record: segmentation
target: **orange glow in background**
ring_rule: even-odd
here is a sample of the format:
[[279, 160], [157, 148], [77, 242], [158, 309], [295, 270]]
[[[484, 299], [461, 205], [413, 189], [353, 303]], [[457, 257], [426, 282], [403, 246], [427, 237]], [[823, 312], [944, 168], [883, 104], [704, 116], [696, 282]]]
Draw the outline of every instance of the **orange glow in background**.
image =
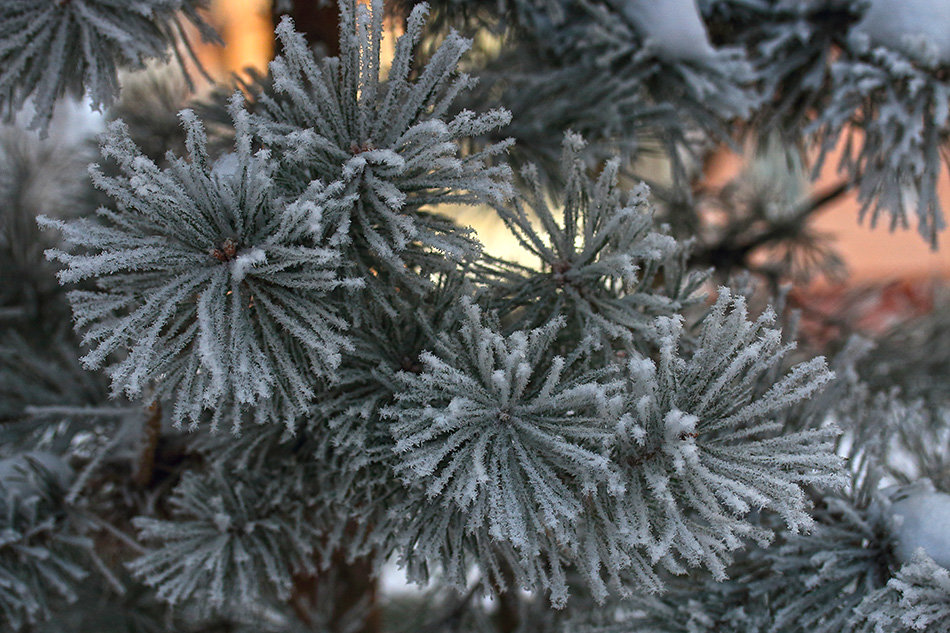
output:
[[[218, 80], [225, 80], [235, 73], [240, 73], [246, 68], [250, 67], [261, 73], [266, 73], [268, 63], [274, 55], [273, 21], [271, 15], [271, 0], [213, 0], [206, 17], [219, 33], [226, 45], [222, 47], [201, 43], [196, 44], [195, 48], [201, 62], [213, 77]], [[200, 42], [200, 39], [193, 36], [191, 42]]]
[[[858, 222], [860, 207], [856, 193], [852, 191], [822, 209], [814, 220], [815, 229], [834, 237], [836, 248], [846, 263], [850, 274], [849, 282], [856, 283], [898, 278], [919, 280], [950, 275], [950, 231], [940, 235], [940, 249], [934, 252], [925, 239], [916, 231], [916, 216], [909, 217], [910, 228], [889, 232], [889, 217], [880, 218], [878, 226], [872, 230], [868, 221]], [[706, 181], [713, 187], [721, 186], [737, 175], [743, 166], [743, 158], [731, 152], [721, 151], [709, 164], [706, 171]], [[841, 155], [839, 150], [828, 156], [821, 174], [812, 187], [815, 191], [826, 191], [844, 179], [835, 171]], [[950, 179], [945, 168], [940, 178], [939, 195], [946, 209], [950, 205]]]

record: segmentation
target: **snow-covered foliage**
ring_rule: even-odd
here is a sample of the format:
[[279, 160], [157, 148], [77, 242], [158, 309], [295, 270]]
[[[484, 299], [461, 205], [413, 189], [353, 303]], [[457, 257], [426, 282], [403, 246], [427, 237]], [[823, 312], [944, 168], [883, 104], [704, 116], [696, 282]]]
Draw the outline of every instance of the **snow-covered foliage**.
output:
[[[464, 584], [465, 560], [455, 548], [474, 547], [486, 573], [485, 581], [504, 581], [499, 570], [513, 564], [520, 585], [549, 589], [556, 604], [566, 599], [560, 549], [573, 546], [572, 527], [584, 510], [584, 498], [607, 478], [609, 463], [601, 448], [609, 433], [604, 422], [619, 386], [617, 379], [584, 369], [582, 348], [563, 358], [550, 351], [564, 320], [556, 319], [537, 329], [502, 335], [495, 323], [470, 301], [464, 305], [460, 330], [439, 335], [433, 350], [420, 354], [418, 371], [404, 371], [397, 376], [396, 404], [386, 409], [399, 457], [396, 467], [406, 481], [430, 499], [415, 516], [413, 530], [434, 541], [428, 548], [449, 572], [449, 579]], [[474, 543], [452, 542], [461, 537]]]
[[714, 57], [715, 53], [695, 0], [669, 0], [663, 3], [651, 2], [647, 0], [611, 0], [611, 3], [622, 16], [637, 27], [647, 44], [654, 47], [660, 54], [672, 60], [684, 60], [701, 61]]
[[831, 152], [844, 137], [846, 144], [839, 168], [858, 184], [859, 197], [873, 226], [886, 213], [892, 226], [910, 226], [910, 216], [915, 216], [919, 233], [935, 245], [940, 231], [946, 226], [937, 190], [938, 179], [947, 162], [942, 149], [950, 139], [950, 85], [940, 65], [931, 61], [918, 61], [890, 48], [869, 46], [866, 39], [856, 35], [849, 39], [849, 53], [832, 62], [830, 80], [835, 87], [834, 95], [821, 110], [812, 126], [821, 141], [823, 152]]
[[[151, 388], [153, 396], [174, 401], [174, 419], [197, 425], [206, 410], [212, 410], [213, 426], [226, 415], [238, 426], [243, 408], [253, 406], [256, 419], [294, 421], [309, 405], [315, 377], [329, 375], [339, 365], [341, 349], [348, 347], [339, 291], [360, 286], [362, 281], [343, 277], [340, 247], [347, 235], [323, 217], [328, 190], [316, 180], [298, 197], [284, 198], [274, 184], [276, 164], [268, 150], [253, 152], [247, 117], [238, 98], [231, 104], [237, 132], [236, 151], [213, 162], [207, 154], [204, 129], [189, 110], [182, 113], [190, 159], [176, 158], [163, 170], [139, 153], [120, 123], [113, 124], [103, 143], [103, 153], [119, 165], [121, 175], [109, 176], [93, 168], [94, 182], [117, 203], [117, 209], [100, 208], [95, 217], [67, 223], [46, 218], [43, 223], [60, 229], [72, 251], [52, 250], [49, 255], [67, 265], [59, 276], [64, 284], [94, 278], [99, 290], [75, 290], [70, 295], [77, 322], [90, 349], [83, 362], [92, 369], [108, 364], [114, 392], [136, 396]], [[113, 353], [128, 352], [117, 362]]]
[[[580, 3], [528, 3], [511, 17], [534, 38], [510, 56], [500, 55], [497, 74], [481, 101], [489, 102], [503, 89], [504, 99], [516, 116], [510, 132], [525, 144], [515, 151], [537, 157], [554, 153], [543, 145], [541, 130], [571, 128], [591, 139], [596, 150], [607, 139], [630, 155], [640, 155], [660, 141], [686, 144], [686, 131], [695, 126], [724, 139], [730, 136], [726, 125], [735, 118], [752, 119], [771, 131], [780, 126], [790, 147], [806, 147], [817, 140], [828, 152], [847, 136], [849, 142], [841, 169], [860, 189], [860, 198], [873, 222], [884, 213], [893, 221], [892, 227], [906, 226], [915, 214], [921, 233], [933, 243], [943, 221], [935, 186], [948, 136], [946, 123], [947, 5], [937, 0], [859, 2], [855, 0], [722, 0], [654, 2], [635, 0], [586, 0]], [[546, 94], [543, 108], [536, 99]], [[503, 74], [514, 67], [515, 77]]]
[[0, 78], [0, 111], [9, 119], [29, 102], [34, 110], [31, 126], [46, 133], [57, 100], [66, 95], [79, 99], [86, 96], [97, 109], [110, 107], [119, 91], [118, 66], [142, 69], [150, 58], [166, 59], [180, 37], [184, 35], [182, 16], [201, 30], [206, 39], [216, 40], [217, 36], [200, 16], [199, 9], [207, 4], [206, 0], [3, 0], [0, 4], [0, 64], [4, 68]]
[[[589, 0], [580, 3], [590, 17], [591, 23], [584, 39], [563, 43], [573, 54], [591, 56], [596, 65], [613, 67], [632, 86], [644, 91], [644, 96], [659, 106], [670, 108], [682, 129], [695, 124], [711, 133], [725, 132], [725, 123], [736, 117], [748, 117], [759, 102], [759, 95], [752, 85], [754, 75], [743, 50], [737, 48], [705, 49], [709, 39], [702, 36], [704, 29], [694, 3], [689, 0], [676, 0], [675, 5], [682, 12], [674, 12], [671, 8], [655, 6], [646, 12], [642, 9], [647, 3], [634, 0], [606, 4]], [[690, 23], [688, 37], [672, 37], [671, 29], [683, 23], [684, 19]], [[645, 26], [649, 18], [644, 13], [652, 14], [649, 27]]]
[[857, 31], [868, 35], [873, 43], [914, 55], [929, 56], [943, 63], [950, 63], [950, 30], [946, 29], [950, 21], [950, 5], [940, 0], [870, 0], [862, 19], [856, 27]]
[[393, 418], [392, 433], [397, 440], [395, 450], [404, 456], [398, 466], [406, 480], [423, 484], [429, 497], [445, 498], [447, 507], [465, 513], [472, 528], [485, 527], [493, 539], [526, 549], [530, 533], [552, 532], [564, 539], [565, 530], [583, 510], [582, 496], [591, 492], [608, 472], [608, 461], [597, 449], [607, 437], [602, 420], [607, 416], [610, 397], [620, 386], [615, 382], [601, 383], [595, 375], [580, 373], [573, 367], [580, 354], [566, 359], [548, 352], [563, 322], [557, 318], [541, 328], [504, 336], [488, 323], [476, 306], [468, 303], [459, 333], [441, 335], [434, 351], [420, 355], [421, 371], [400, 373], [396, 405], [386, 411]]
[[383, 13], [382, 0], [375, 0], [370, 7], [344, 2], [340, 4], [340, 56], [316, 60], [289, 18], [283, 19], [276, 31], [284, 52], [271, 63], [274, 91], [260, 95], [254, 127], [266, 143], [286, 152], [297, 164], [284, 176], [302, 187], [315, 178], [328, 182], [340, 181], [349, 202], [343, 221], [353, 235], [354, 253], [366, 272], [381, 265], [399, 277], [418, 264], [419, 254], [433, 251], [455, 262], [474, 257], [480, 248], [468, 230], [421, 208], [428, 205], [501, 201], [511, 196], [507, 165], [490, 166], [492, 158], [504, 153], [510, 142], [493, 143], [476, 152], [460, 155], [462, 144], [508, 123], [511, 115], [499, 108], [481, 114], [465, 111], [449, 117], [449, 110], [460, 93], [474, 85], [473, 77], [455, 72], [460, 59], [471, 43], [453, 32], [421, 69], [412, 63], [428, 9], [420, 3], [408, 18], [406, 31], [395, 44], [395, 55], [385, 81], [381, 78], [380, 53]]
[[831, 450], [836, 432], [833, 428], [784, 433], [777, 414], [815, 394], [833, 378], [822, 359], [796, 365], [783, 376], [774, 376], [790, 349], [771, 325], [775, 316], [768, 312], [750, 322], [744, 300], [721, 288], [719, 298], [704, 321], [692, 354], [682, 349], [683, 329], [677, 318], [661, 317], [656, 320], [660, 345], [658, 359], [632, 358], [625, 371], [627, 385], [622, 416], [616, 421], [609, 453], [621, 488], [605, 490], [594, 499], [586, 514], [590, 524], [581, 533], [585, 553], [580, 560], [595, 564], [584, 571], [595, 580], [602, 573], [615, 583], [622, 583], [622, 574], [631, 572], [652, 591], [661, 588], [661, 580], [651, 572], [653, 566], [681, 574], [689, 566], [703, 565], [722, 580], [732, 553], [751, 538], [765, 544], [771, 537], [769, 530], [748, 518], [752, 510], [770, 510], [778, 513], [792, 532], [811, 527], [810, 502], [804, 490], [811, 485], [835, 487], [840, 463]]
[[[859, 8], [853, 0], [764, 0], [760, 3], [748, 3], [743, 0], [719, 0], [710, 7], [711, 12], [724, 12], [728, 9], [742, 13], [741, 28], [730, 32], [732, 39], [747, 46], [764, 93], [771, 101], [759, 114], [766, 128], [779, 128], [792, 140], [801, 139], [815, 112], [820, 112], [827, 102], [836, 97], [829, 80], [829, 66], [834, 56], [834, 51], [860, 17]], [[726, 12], [722, 28], [727, 30], [736, 16], [732, 12]]]
[[770, 590], [759, 589], [765, 595], [756, 597], [773, 605], [772, 629], [789, 633], [808, 632], [828, 633], [847, 631], [855, 610], [867, 596], [881, 589], [887, 583], [894, 562], [890, 552], [887, 517], [879, 501], [868, 498], [868, 490], [854, 494], [829, 496], [821, 501], [816, 516], [817, 525], [809, 534], [791, 535], [767, 556], [772, 570], [786, 580], [775, 584]]
[[[673, 319], [659, 319], [660, 360], [657, 366], [645, 359], [631, 360], [628, 372], [611, 366], [589, 375], [572, 368], [584, 355], [544, 356], [562, 324], [558, 318], [537, 330], [503, 336], [484, 324], [484, 316], [472, 305], [457, 340], [443, 334], [434, 354], [422, 354], [419, 371], [400, 373], [402, 386], [387, 413], [395, 419], [396, 450], [406, 454], [396, 466], [432, 499], [418, 517], [414, 545], [439, 556], [453, 577], [462, 566], [457, 556], [474, 551], [492, 575], [497, 565], [514, 564], [519, 584], [546, 587], [556, 605], [566, 601], [568, 569], [575, 568], [598, 601], [607, 598], [608, 584], [618, 591], [661, 589], [659, 569], [682, 573], [685, 566], [703, 565], [722, 577], [731, 553], [752, 538], [767, 542], [770, 533], [747, 518], [753, 507], [777, 511], [793, 531], [811, 525], [803, 485], [835, 486], [839, 463], [831, 451], [834, 429], [782, 434], [773, 416], [819, 390], [831, 377], [821, 362], [798, 365], [774, 384], [767, 379], [788, 351], [766, 316], [749, 323], [743, 303], [724, 290], [698, 339], [704, 344], [693, 354], [679, 349], [682, 328]], [[781, 464], [780, 471], [764, 474], [762, 464]], [[550, 484], [557, 481], [573, 481], [571, 488]], [[469, 538], [449, 537], [460, 528]], [[495, 541], [494, 551], [483, 541]]]
[[[620, 150], [625, 158], [640, 156], [660, 146], [671, 158], [686, 144], [691, 131], [697, 128], [721, 140], [729, 137], [728, 125], [734, 118], [747, 117], [760, 101], [752, 67], [739, 47], [718, 48], [711, 46], [693, 0], [657, 3], [634, 0], [584, 0], [580, 2], [524, 0], [510, 3], [503, 25], [518, 37], [498, 55], [488, 51], [486, 67], [482, 73], [484, 85], [466, 104], [492, 104], [500, 97], [513, 114], [512, 126], [507, 131], [519, 141], [512, 150], [515, 156], [532, 162], [556, 163], [560, 148], [547, 131], [554, 129], [575, 131], [591, 141], [590, 152], [599, 159]], [[453, 12], [453, 1], [435, 3], [446, 11]], [[466, 23], [464, 11], [457, 22]], [[677, 164], [676, 176], [683, 176]]]
[[817, 142], [822, 152], [814, 170], [817, 176], [827, 154], [842, 148], [843, 154], [838, 167], [857, 188], [864, 215], [869, 215], [872, 226], [885, 216], [892, 228], [909, 226], [913, 215], [920, 233], [934, 245], [945, 221], [937, 194], [937, 180], [947, 160], [942, 150], [950, 137], [947, 109], [948, 90], [943, 53], [946, 43], [947, 6], [943, 2], [917, 1], [908, 2], [843, 0], [779, 0], [765, 5], [737, 0], [721, 0], [706, 8], [711, 12], [722, 11], [724, 5], [746, 13], [735, 29], [725, 22], [722, 28], [728, 40], [748, 47], [764, 92], [770, 100], [757, 116], [766, 128], [780, 127], [788, 140], [806, 147]]
[[[0, 145], [0, 523], [0, 628], [33, 631], [364, 633], [416, 631], [579, 633], [874, 633], [948, 630], [945, 509], [950, 483], [950, 421], [939, 318], [870, 352], [857, 338], [840, 346], [810, 337], [797, 349], [794, 293], [781, 289], [795, 255], [772, 267], [770, 297], [738, 271], [763, 250], [793, 243], [824, 198], [801, 189], [816, 140], [826, 152], [851, 133], [843, 181], [828, 201], [857, 185], [869, 209], [905, 213], [919, 202], [929, 238], [940, 224], [932, 192], [947, 140], [946, 66], [912, 34], [898, 45], [874, 29], [878, 5], [858, 0], [510, 0], [439, 0], [398, 13], [378, 0], [339, 0], [339, 56], [324, 56], [297, 0], [274, 6], [300, 18], [280, 20], [271, 72], [212, 94], [210, 103], [176, 113], [187, 92], [180, 82], [129, 90], [111, 113], [92, 178], [101, 195], [49, 175], [82, 159]], [[0, 0], [0, 11], [16, 9], [21, 32], [0, 23], [0, 84], [8, 111], [33, 98], [40, 112], [59, 93], [84, 90], [101, 106], [112, 96], [116, 64], [138, 66], [161, 52], [201, 2], [190, 0]], [[704, 184], [686, 185], [701, 149], [749, 132], [770, 152], [718, 196], [723, 225], [705, 232]], [[521, 248], [517, 255], [480, 243], [445, 207], [478, 203]], [[395, 564], [421, 590], [382, 596], [378, 579]], [[407, 20], [389, 69], [383, 61], [384, 20]], [[633, 179], [653, 149], [669, 169], [646, 187]], [[723, 281], [713, 301], [703, 297], [716, 273]], [[241, 434], [213, 433], [225, 419]], [[482, 87], [465, 71], [488, 70]], [[472, 28], [471, 41], [446, 27]]]

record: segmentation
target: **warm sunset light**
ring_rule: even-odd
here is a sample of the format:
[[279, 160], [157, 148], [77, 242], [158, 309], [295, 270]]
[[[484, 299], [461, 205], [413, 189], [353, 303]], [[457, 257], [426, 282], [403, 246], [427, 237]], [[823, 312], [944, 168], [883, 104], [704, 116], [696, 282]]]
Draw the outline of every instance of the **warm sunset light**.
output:
[[252, 68], [260, 72], [266, 72], [267, 63], [272, 59], [274, 51], [273, 22], [271, 15], [271, 0], [213, 0], [208, 15], [209, 20], [216, 28], [226, 44], [223, 48], [214, 46], [200, 45], [200, 57], [210, 72], [217, 78], [227, 78], [233, 73], [240, 73], [247, 68]]
[[[884, 218], [876, 228], [871, 228], [868, 221], [858, 224], [860, 206], [855, 193], [851, 192], [830, 204], [813, 221], [817, 230], [834, 236], [837, 248], [848, 266], [852, 283], [901, 278], [919, 280], [950, 275], [950, 251], [945, 246], [934, 252], [916, 230], [916, 218], [910, 218], [911, 227], [890, 232], [888, 219]], [[708, 165], [705, 182], [714, 187], [723, 185], [738, 173], [744, 160], [736, 154], [723, 150]], [[822, 191], [832, 187], [844, 178], [836, 170], [841, 152], [835, 152], [828, 157], [820, 177], [813, 185], [813, 190]], [[940, 180], [940, 195], [946, 210], [950, 205], [950, 179], [945, 169]]]

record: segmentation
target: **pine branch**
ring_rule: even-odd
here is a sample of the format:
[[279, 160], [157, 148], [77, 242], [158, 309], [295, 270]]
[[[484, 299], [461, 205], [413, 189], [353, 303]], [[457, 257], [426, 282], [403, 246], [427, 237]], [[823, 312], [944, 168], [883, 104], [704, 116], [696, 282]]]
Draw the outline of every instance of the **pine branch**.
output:
[[263, 141], [296, 161], [283, 171], [290, 188], [304, 188], [314, 179], [340, 183], [340, 222], [349, 229], [353, 247], [347, 251], [368, 283], [384, 286], [373, 293], [385, 297], [390, 283], [411, 284], [417, 290], [427, 284], [417, 272], [443, 262], [443, 271], [475, 257], [480, 247], [469, 231], [441, 215], [421, 210], [425, 205], [468, 204], [505, 200], [511, 196], [510, 168], [490, 163], [505, 152], [511, 141], [496, 142], [463, 156], [460, 151], [466, 142], [508, 124], [511, 115], [498, 108], [479, 115], [466, 110], [449, 117], [450, 109], [460, 94], [472, 87], [475, 79], [456, 70], [471, 42], [452, 32], [421, 68], [413, 68], [413, 55], [422, 35], [427, 6], [419, 4], [407, 20], [406, 33], [398, 38], [388, 78], [382, 80], [379, 43], [382, 36], [383, 9], [381, 0], [374, 0], [369, 7], [340, 0], [340, 56], [317, 60], [290, 19], [284, 17], [276, 31], [284, 52], [271, 63], [273, 90], [260, 94], [253, 122]]
[[524, 268], [489, 256], [476, 272], [480, 281], [489, 286], [488, 304], [508, 316], [506, 327], [538, 327], [560, 314], [567, 318], [562, 338], [572, 342], [587, 336], [604, 349], [644, 349], [653, 342], [653, 323], [656, 316], [676, 314], [697, 300], [697, 291], [705, 277], [680, 265], [689, 251], [656, 225], [644, 185], [627, 192], [619, 187], [620, 160], [609, 160], [595, 180], [588, 176], [581, 154], [585, 144], [578, 135], [568, 134], [564, 136], [560, 179], [566, 184], [553, 193], [545, 185], [537, 167], [530, 165], [522, 169], [523, 193], [509, 205], [496, 205], [495, 210], [521, 246], [537, 259], [537, 268]]
[[168, 53], [184, 31], [177, 14], [180, 10], [188, 21], [195, 25], [206, 40], [223, 43], [200, 16], [199, 9], [207, 4], [206, 0], [134, 0], [119, 3], [112, 0], [39, 0], [35, 1], [5, 0], [0, 6], [0, 61], [7, 70], [0, 78], [0, 111], [8, 120], [30, 101], [36, 111], [29, 125], [46, 136], [56, 101], [66, 95], [79, 100], [87, 95], [96, 109], [110, 107], [118, 93], [118, 65], [141, 70], [150, 59], [168, 59]]
[[102, 151], [119, 164], [121, 175], [109, 176], [93, 167], [94, 182], [116, 201], [117, 210], [101, 208], [95, 217], [68, 223], [41, 217], [42, 225], [60, 230], [70, 251], [52, 250], [47, 255], [66, 265], [59, 275], [61, 283], [95, 279], [99, 290], [70, 292], [70, 300], [85, 344], [92, 347], [82, 361], [91, 369], [109, 362], [114, 352], [127, 350], [126, 358], [109, 366], [114, 393], [137, 397], [149, 383], [157, 384], [154, 398], [173, 401], [172, 420], [196, 427], [210, 408], [213, 428], [227, 415], [237, 431], [245, 411], [253, 407], [255, 418], [289, 424], [305, 412], [314, 393], [314, 379], [330, 375], [339, 366], [341, 350], [349, 348], [341, 293], [363, 287], [363, 281], [346, 275], [340, 247], [347, 239], [340, 224], [327, 217], [332, 195], [318, 180], [310, 184], [303, 193], [288, 197], [274, 183], [277, 166], [266, 149], [254, 153], [248, 117], [237, 95], [230, 108], [236, 127], [235, 152], [211, 163], [204, 128], [187, 109], [181, 113], [191, 161], [175, 157], [164, 170], [139, 153], [121, 122], [112, 124]]

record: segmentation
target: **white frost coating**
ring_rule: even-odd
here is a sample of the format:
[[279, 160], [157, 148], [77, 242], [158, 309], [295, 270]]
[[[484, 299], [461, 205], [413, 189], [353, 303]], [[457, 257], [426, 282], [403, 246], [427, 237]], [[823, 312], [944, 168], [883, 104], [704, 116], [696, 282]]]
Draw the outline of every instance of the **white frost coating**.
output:
[[640, 30], [662, 56], [673, 60], [701, 60], [714, 56], [715, 50], [711, 44], [695, 0], [612, 0], [615, 7]]
[[871, 0], [871, 4], [863, 20], [856, 28], [867, 35], [873, 43], [914, 54], [922, 50], [922, 42], [926, 42], [927, 48], [934, 53], [941, 62], [950, 63], [950, 0]]
[[894, 535], [896, 543], [895, 552], [899, 559], [906, 564], [912, 563], [917, 548], [921, 548], [938, 564], [950, 570], [950, 494], [933, 491], [920, 491], [893, 503], [892, 510], [895, 521]]
[[240, 283], [245, 277], [249, 269], [266, 262], [266, 252], [259, 248], [254, 248], [248, 252], [237, 256], [233, 262], [232, 267], [232, 277], [235, 282]]
[[236, 176], [241, 166], [239, 156], [234, 152], [229, 152], [216, 160], [212, 168], [212, 172], [214, 176], [220, 179]]

